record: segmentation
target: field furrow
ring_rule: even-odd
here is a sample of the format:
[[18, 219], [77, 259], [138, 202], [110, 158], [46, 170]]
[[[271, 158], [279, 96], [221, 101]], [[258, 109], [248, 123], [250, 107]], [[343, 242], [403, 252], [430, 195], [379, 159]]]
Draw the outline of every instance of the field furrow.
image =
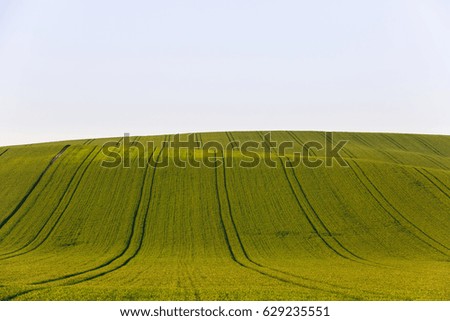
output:
[[449, 170], [449, 168], [445, 165], [438, 161], [432, 157], [428, 155], [423, 155], [421, 156], [435, 165], [440, 169], [447, 170]]
[[[28, 240], [24, 245], [17, 249], [8, 253], [4, 253], [0, 258], [0, 260], [21, 256], [31, 252], [39, 248], [47, 240], [62, 218], [79, 186], [80, 182], [83, 178], [87, 169], [95, 158], [100, 153], [100, 149], [88, 163], [88, 158], [92, 155], [96, 148], [93, 148], [83, 160], [75, 171], [62, 195], [59, 199], [55, 208], [51, 213], [51, 214], [33, 237]], [[81, 173], [76, 183], [74, 183], [75, 179], [79, 173]], [[72, 190], [70, 193], [69, 191], [72, 186]]]
[[367, 188], [373, 198], [377, 200], [380, 205], [394, 220], [400, 226], [405, 228], [413, 235], [436, 251], [448, 257], [449, 256], [448, 252], [449, 248], [441, 243], [437, 241], [432, 237], [426, 233], [410, 220], [407, 218], [394, 207], [371, 181], [367, 176], [360, 166], [354, 161], [352, 166], [350, 166], [355, 174], [363, 185]]
[[401, 150], [406, 151], [408, 151], [408, 149], [406, 148], [392, 137], [388, 135], [384, 134], [383, 133], [382, 137], [392, 144], [394, 146]]
[[426, 141], [420, 137], [418, 136], [414, 136], [414, 140], [415, 139], [421, 143], [424, 146], [435, 154], [439, 156], [445, 157], [445, 155], [432, 145], [430, 144]]
[[4, 155], [9, 149], [8, 148], [6, 149], [1, 152], [0, 153], [0, 157]]
[[[236, 131], [187, 134], [103, 138], [0, 148], [0, 300], [264, 300], [445, 300], [450, 297], [448, 283], [450, 251], [450, 141], [448, 136], [374, 133], [333, 133], [306, 131]], [[185, 143], [192, 138], [202, 144], [214, 141], [225, 149], [213, 147], [208, 151], [190, 147], [173, 148], [175, 139]], [[340, 153], [349, 166], [334, 160], [326, 148], [337, 146], [340, 141], [346, 142]], [[311, 154], [299, 156], [307, 142], [315, 142]], [[243, 142], [254, 142], [246, 153], [241, 150]], [[308, 165], [306, 156], [312, 161], [323, 162], [318, 168]], [[283, 141], [285, 149], [278, 148]]]
[[418, 173], [432, 184], [447, 197], [450, 199], [450, 188], [448, 187], [441, 181], [435, 176], [425, 169], [423, 169], [415, 168], [416, 172], [418, 172]]
[[[262, 275], [282, 282], [291, 284], [314, 291], [325, 292], [340, 296], [343, 298], [352, 299], [359, 299], [355, 296], [344, 293], [331, 288], [328, 289], [314, 285], [309, 284], [303, 281], [312, 282], [299, 276], [263, 265], [251, 258], [247, 252], [239, 233], [232, 211], [232, 207], [228, 193], [226, 174], [226, 166], [220, 166], [223, 168], [222, 175], [223, 191], [219, 191], [219, 179], [218, 170], [216, 167], [216, 175], [218, 202], [220, 207], [221, 223], [232, 260], [243, 267], [254, 271]], [[221, 200], [220, 195], [224, 194], [225, 201]], [[228, 215], [223, 215], [224, 211], [225, 207]], [[301, 278], [303, 282], [297, 280]], [[221, 161], [225, 161], [223, 157]]]
[[[34, 230], [34, 226], [38, 225], [37, 221], [29, 225], [30, 217], [29, 213], [35, 209], [40, 202], [40, 198], [43, 198], [53, 194], [52, 188], [59, 175], [60, 167], [62, 167], [69, 162], [68, 159], [78, 150], [75, 148], [70, 152], [65, 153], [66, 159], [63, 159], [55, 164], [37, 187], [32, 196], [27, 199], [16, 214], [3, 228], [0, 235], [0, 240], [10, 240], [12, 241], [7, 243], [13, 243], [15, 249], [21, 242], [22, 240], [26, 240], [29, 236], [30, 232]], [[28, 226], [27, 231], [24, 235], [17, 230], [25, 220]], [[18, 232], [14, 236], [14, 233], [11, 238], [8, 237], [12, 231]], [[8, 253], [10, 252], [3, 252], [0, 257]], [[46, 207], [46, 211], [51, 207]]]
[[[147, 161], [140, 194], [134, 214], [131, 228], [131, 232], [124, 248], [117, 256], [100, 265], [87, 270], [82, 271], [66, 275], [53, 279], [37, 282], [34, 284], [45, 284], [56, 281], [65, 280], [91, 272], [100, 272], [90, 276], [86, 277], [81, 280], [75, 281], [71, 281], [71, 284], [87, 281], [104, 275], [120, 268], [128, 264], [138, 253], [142, 247], [142, 243], [145, 233], [145, 228], [147, 220], [148, 207], [150, 202], [153, 188], [153, 184], [152, 184], [157, 167], [155, 167], [150, 175], [150, 168], [149, 164]], [[100, 271], [100, 269], [107, 268], [113, 263], [120, 260], [124, 260], [119, 265], [105, 271]], [[161, 150], [159, 151], [157, 161], [161, 154]], [[150, 198], [146, 202], [146, 194]], [[153, 153], [149, 156], [153, 158]], [[150, 176], [150, 182], [148, 182], [149, 176]]]
[[[290, 186], [302, 211], [305, 215], [314, 230], [320, 238], [327, 246], [331, 250], [340, 257], [353, 261], [366, 264], [371, 262], [354, 253], [342, 244], [327, 227], [323, 221], [317, 213], [307, 197], [294, 169], [292, 166], [290, 167], [292, 176], [294, 179], [295, 184], [294, 185], [288, 175], [288, 171], [281, 160], [280, 161]], [[288, 159], [287, 163], [290, 163]]]
[[3, 218], [1, 222], [0, 223], [0, 229], [12, 218], [26, 201], [30, 196], [42, 179], [49, 169], [53, 164], [67, 149], [71, 145], [66, 145], [53, 157], [47, 166], [43, 171], [38, 177], [31, 187], [29, 188], [27, 192], [13, 210]]
[[[125, 246], [121, 252], [113, 258], [99, 265], [86, 270], [61, 276], [56, 278], [33, 282], [32, 285], [37, 286], [33, 289], [29, 289], [15, 294], [5, 300], [11, 300], [34, 291], [40, 291], [48, 286], [57, 287], [77, 284], [96, 279], [103, 276], [118, 270], [124, 267], [137, 256], [142, 247], [143, 241], [145, 234], [147, 222], [149, 205], [152, 198], [153, 182], [157, 167], [153, 167], [152, 174], [150, 170], [149, 162], [147, 162], [143, 179], [138, 203], [135, 210], [131, 228], [131, 233]], [[157, 162], [163, 150], [160, 150], [157, 157], [156, 162]], [[153, 157], [155, 151], [149, 156]], [[148, 195], [148, 201], [146, 198]], [[40, 286], [45, 285], [45, 287]]]

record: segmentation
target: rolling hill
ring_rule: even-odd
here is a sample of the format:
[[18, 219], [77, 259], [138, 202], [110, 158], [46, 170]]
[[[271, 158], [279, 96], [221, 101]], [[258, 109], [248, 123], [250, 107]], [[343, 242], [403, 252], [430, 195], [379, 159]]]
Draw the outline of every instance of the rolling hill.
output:
[[[181, 159], [227, 161], [227, 166], [175, 166], [171, 160], [174, 156], [163, 141], [173, 141], [175, 136], [131, 137], [132, 141], [142, 143], [145, 149], [133, 148], [121, 159], [131, 166], [106, 167], [101, 164], [110, 158], [102, 152], [103, 143], [114, 142], [110, 151], [122, 152], [123, 138], [96, 139], [4, 147], [0, 147], [0, 300], [450, 300], [450, 136], [371, 133], [334, 133], [333, 141], [348, 140], [341, 154], [347, 165], [308, 167], [303, 164], [290, 168], [289, 153], [282, 155], [274, 149], [269, 154], [262, 145], [252, 151], [262, 159], [272, 157], [277, 166], [271, 168], [263, 162], [250, 168], [237, 165], [246, 157], [237, 147], [230, 158], [219, 150], [209, 155], [198, 149], [183, 149]], [[263, 132], [195, 133], [196, 140], [202, 143], [216, 141], [225, 145], [232, 141], [262, 141]], [[294, 150], [301, 150], [306, 142], [315, 141], [326, 144], [326, 135], [322, 132], [299, 132], [277, 131], [271, 133], [273, 141], [294, 141]], [[311, 150], [311, 160], [327, 160], [325, 151]], [[153, 166], [148, 160], [168, 161], [168, 166]], [[154, 148], [148, 148], [147, 141], [155, 141]]]

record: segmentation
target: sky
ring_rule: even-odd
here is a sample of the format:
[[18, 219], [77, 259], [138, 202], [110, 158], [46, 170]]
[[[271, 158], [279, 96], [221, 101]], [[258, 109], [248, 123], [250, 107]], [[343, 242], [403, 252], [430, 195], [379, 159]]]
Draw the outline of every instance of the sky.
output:
[[71, 139], [121, 136], [125, 133], [140, 135], [233, 130], [314, 130], [450, 134], [450, 2], [446, 0], [400, 0], [354, 1], [317, 0], [219, 0], [109, 1], [77, 0], [0, 0], [0, 146]]

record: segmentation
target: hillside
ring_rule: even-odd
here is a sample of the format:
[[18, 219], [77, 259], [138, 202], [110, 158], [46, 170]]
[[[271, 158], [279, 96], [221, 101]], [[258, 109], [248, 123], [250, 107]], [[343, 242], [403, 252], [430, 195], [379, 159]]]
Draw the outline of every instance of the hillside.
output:
[[[173, 155], [160, 141], [173, 141], [174, 135], [130, 138], [147, 146], [147, 141], [155, 141], [155, 149], [130, 148], [129, 168], [122, 166], [108, 168], [100, 165], [109, 158], [102, 153], [103, 144], [110, 141], [118, 143], [109, 150], [120, 152], [124, 138], [84, 140], [6, 147], [0, 147], [0, 299], [5, 300], [450, 300], [450, 136], [400, 134], [334, 133], [333, 141], [348, 140], [341, 154], [348, 165], [321, 166], [314, 168], [302, 165], [290, 169], [287, 159], [274, 150], [269, 154], [260, 147], [252, 151], [263, 158], [271, 156], [277, 165], [274, 169], [262, 163], [250, 169], [236, 165], [245, 157], [237, 150], [228, 159], [232, 166], [206, 166], [179, 168], [170, 161]], [[231, 140], [261, 142], [263, 133], [255, 132], [197, 133], [195, 137], [199, 142], [218, 141], [225, 145]], [[272, 132], [273, 141], [294, 141], [294, 150], [301, 150], [306, 141], [327, 142], [323, 132]], [[182, 153], [183, 159], [202, 160], [207, 156], [203, 151], [191, 149]], [[161, 161], [168, 158], [169, 166], [150, 166], [149, 157]], [[326, 160], [326, 152], [314, 150], [311, 154], [313, 160]], [[216, 151], [214, 160], [222, 161], [225, 155]]]

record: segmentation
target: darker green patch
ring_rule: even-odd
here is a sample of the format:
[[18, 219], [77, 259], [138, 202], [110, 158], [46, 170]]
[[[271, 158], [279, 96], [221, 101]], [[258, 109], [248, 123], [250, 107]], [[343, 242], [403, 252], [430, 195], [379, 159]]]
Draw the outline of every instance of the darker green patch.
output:
[[277, 238], [283, 239], [289, 235], [291, 233], [288, 231], [277, 231], [275, 234]]

